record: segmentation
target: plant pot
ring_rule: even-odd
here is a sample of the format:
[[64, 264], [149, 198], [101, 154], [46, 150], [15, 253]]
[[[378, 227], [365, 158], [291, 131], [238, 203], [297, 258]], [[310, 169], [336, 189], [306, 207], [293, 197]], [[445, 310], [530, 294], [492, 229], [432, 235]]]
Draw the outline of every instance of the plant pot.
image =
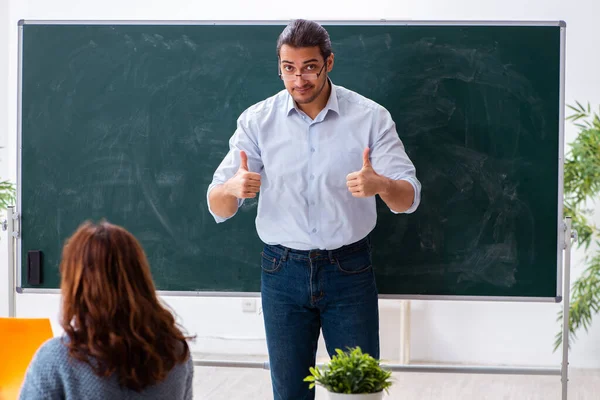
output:
[[328, 392], [330, 400], [379, 400], [383, 399], [383, 391], [375, 393], [369, 394], [345, 394]]

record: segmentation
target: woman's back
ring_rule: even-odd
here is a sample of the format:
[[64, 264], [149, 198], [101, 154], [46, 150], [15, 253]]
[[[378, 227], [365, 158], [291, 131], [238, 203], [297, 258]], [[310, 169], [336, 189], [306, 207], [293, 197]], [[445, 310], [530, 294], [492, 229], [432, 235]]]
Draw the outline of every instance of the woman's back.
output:
[[109, 400], [132, 399], [192, 399], [192, 365], [187, 336], [179, 328], [172, 313], [161, 302], [157, 296], [146, 256], [141, 245], [133, 235], [123, 228], [104, 221], [98, 224], [85, 221], [65, 243], [60, 265], [62, 302], [60, 324], [64, 331], [64, 338], [50, 340], [37, 353], [30, 365], [21, 395], [21, 399], [104, 399]]
[[20, 396], [21, 400], [51, 400], [56, 399], [73, 400], [77, 399], [96, 400], [130, 400], [147, 399], [192, 400], [193, 364], [190, 356], [186, 362], [174, 366], [164, 381], [150, 386], [139, 392], [120, 387], [116, 374], [108, 378], [100, 377], [94, 372], [90, 365], [70, 357], [67, 346], [63, 343], [68, 338], [53, 338], [42, 345], [36, 354], [27, 372]]

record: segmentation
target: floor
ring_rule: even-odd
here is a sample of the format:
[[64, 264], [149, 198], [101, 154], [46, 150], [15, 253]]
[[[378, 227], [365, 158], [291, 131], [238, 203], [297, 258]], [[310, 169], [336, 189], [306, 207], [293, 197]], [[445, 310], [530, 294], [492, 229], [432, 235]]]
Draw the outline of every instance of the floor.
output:
[[[394, 384], [385, 399], [412, 400], [561, 400], [561, 382], [559, 376], [532, 376], [424, 373], [393, 373]], [[194, 381], [194, 398], [205, 400], [265, 400], [272, 399], [269, 375], [269, 371], [263, 369], [212, 367], [196, 367]], [[569, 374], [569, 383], [568, 400], [600, 400], [600, 370], [584, 370], [570, 369]], [[317, 399], [324, 400], [328, 398], [327, 393], [318, 387], [316, 394]], [[244, 357], [244, 361], [265, 361], [262, 357]]]

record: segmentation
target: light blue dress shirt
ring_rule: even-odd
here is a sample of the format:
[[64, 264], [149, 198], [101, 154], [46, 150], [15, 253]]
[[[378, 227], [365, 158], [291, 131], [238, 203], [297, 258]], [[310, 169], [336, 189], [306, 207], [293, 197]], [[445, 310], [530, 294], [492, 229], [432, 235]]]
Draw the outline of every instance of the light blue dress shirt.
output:
[[[237, 128], [229, 142], [230, 149], [215, 173], [206, 195], [216, 186], [224, 183], [236, 173], [240, 164], [240, 150], [247, 152], [249, 171], [260, 173], [261, 180], [256, 221], [256, 229], [261, 240], [267, 244], [278, 244], [298, 250], [324, 249], [331, 250], [361, 240], [376, 226], [376, 197], [354, 198], [347, 188], [347, 174], [362, 169], [364, 148], [369, 147], [371, 163], [376, 173], [395, 180], [406, 180], [413, 186], [415, 193], [413, 204], [405, 213], [414, 213], [420, 202], [421, 184], [417, 178], [415, 168], [405, 151], [389, 112], [379, 104], [343, 87], [331, 84], [332, 89], [326, 106], [313, 121], [298, 108], [290, 94], [285, 90], [246, 109], [237, 120]], [[208, 206], [217, 223], [227, 220], [214, 214]], [[238, 199], [238, 208], [244, 200]]]

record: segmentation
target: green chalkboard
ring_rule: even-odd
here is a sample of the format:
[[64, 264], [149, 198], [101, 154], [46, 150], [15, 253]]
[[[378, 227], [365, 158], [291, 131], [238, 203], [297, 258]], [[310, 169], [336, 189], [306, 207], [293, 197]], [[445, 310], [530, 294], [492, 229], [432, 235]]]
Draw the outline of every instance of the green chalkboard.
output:
[[[217, 225], [207, 211], [206, 191], [215, 169], [225, 155], [240, 112], [284, 88], [277, 75], [275, 43], [284, 23], [244, 24], [81, 24], [23, 23], [21, 27], [21, 131], [19, 203], [22, 219], [20, 247], [22, 288], [58, 288], [58, 266], [63, 242], [83, 220], [105, 218], [128, 229], [138, 237], [148, 254], [157, 288], [164, 291], [231, 292], [259, 292], [261, 243], [255, 231], [256, 201], [247, 201], [233, 220]], [[561, 218], [560, 178], [561, 142], [561, 26], [434, 24], [429, 25], [338, 23], [325, 25], [331, 35], [336, 61], [331, 77], [333, 82], [358, 92], [385, 106], [391, 113], [423, 186], [421, 207], [412, 215], [392, 215], [378, 199], [378, 225], [373, 233], [374, 261], [381, 295], [470, 296], [553, 299], [557, 296], [558, 256], [558, 222]], [[27, 251], [43, 251], [43, 283], [37, 287], [27, 283]]]

